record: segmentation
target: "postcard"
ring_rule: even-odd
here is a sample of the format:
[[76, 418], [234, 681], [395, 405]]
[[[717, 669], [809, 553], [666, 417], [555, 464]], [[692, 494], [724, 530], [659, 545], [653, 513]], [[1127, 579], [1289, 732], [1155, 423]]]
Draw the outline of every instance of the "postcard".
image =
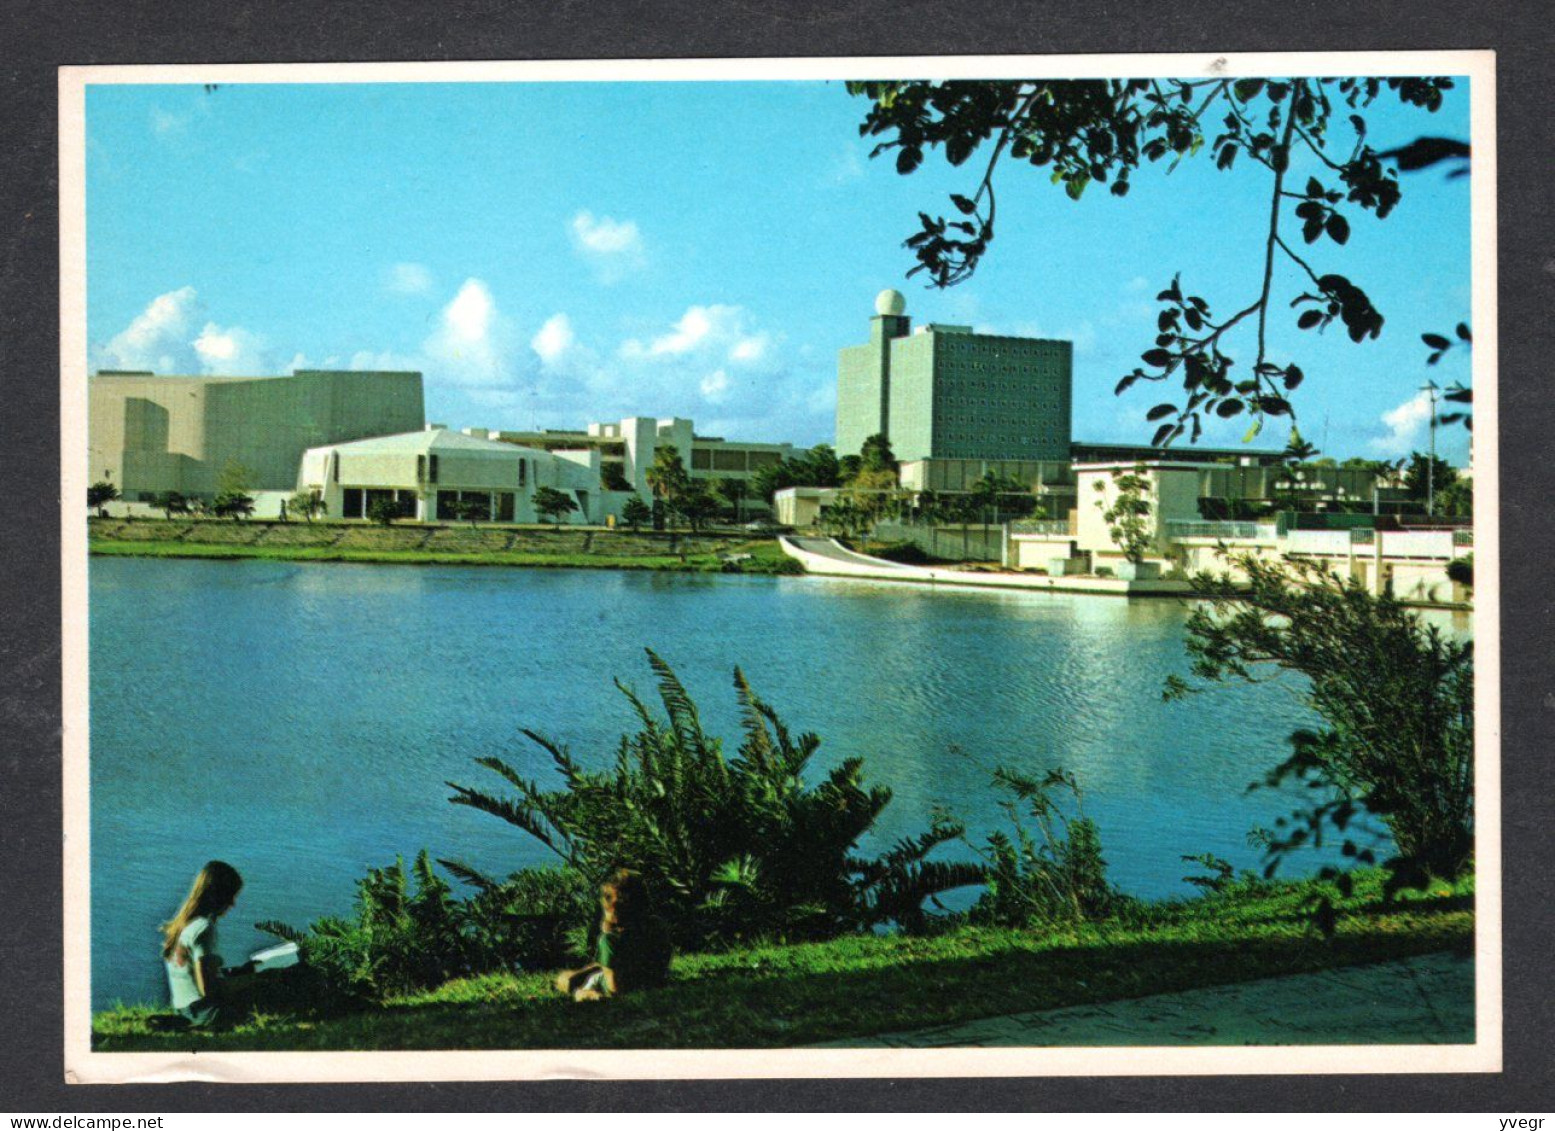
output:
[[1494, 55], [1487, 51], [1256, 55], [1023, 56], [64, 68], [60, 73], [66, 845], [66, 1071], [76, 1083], [1499, 1071], [1501, 1055]]

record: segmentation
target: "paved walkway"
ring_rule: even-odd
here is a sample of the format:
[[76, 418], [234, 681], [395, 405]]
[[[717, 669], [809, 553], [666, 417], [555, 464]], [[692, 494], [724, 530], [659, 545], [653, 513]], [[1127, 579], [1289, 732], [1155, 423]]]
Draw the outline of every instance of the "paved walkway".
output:
[[1048, 1011], [1021, 1013], [926, 1029], [831, 1042], [828, 1047], [1010, 1047], [1380, 1044], [1449, 1044], [1474, 1042], [1474, 964], [1472, 956], [1440, 952], [1391, 963], [1337, 968], [1320, 972]]

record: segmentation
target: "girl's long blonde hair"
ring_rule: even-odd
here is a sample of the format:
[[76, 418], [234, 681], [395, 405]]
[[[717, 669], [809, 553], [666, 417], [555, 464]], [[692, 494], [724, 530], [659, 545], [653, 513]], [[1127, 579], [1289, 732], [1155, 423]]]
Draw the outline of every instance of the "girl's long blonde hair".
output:
[[241, 889], [243, 880], [234, 867], [220, 860], [212, 860], [205, 865], [197, 875], [186, 899], [173, 919], [162, 925], [164, 944], [162, 950], [164, 957], [172, 957], [181, 933], [194, 918], [217, 916], [229, 908]]

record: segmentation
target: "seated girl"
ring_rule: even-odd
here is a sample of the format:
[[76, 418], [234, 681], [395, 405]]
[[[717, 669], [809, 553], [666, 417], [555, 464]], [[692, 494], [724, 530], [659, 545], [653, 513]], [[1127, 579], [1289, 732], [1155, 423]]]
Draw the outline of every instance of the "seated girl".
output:
[[557, 989], [579, 1001], [593, 1000], [661, 985], [667, 980], [672, 952], [668, 934], [654, 910], [647, 886], [640, 874], [621, 868], [601, 885], [602, 915], [595, 962], [580, 969], [565, 971], [556, 978]]
[[216, 921], [232, 907], [243, 884], [238, 872], [224, 861], [212, 860], [200, 870], [181, 909], [162, 929], [164, 937], [162, 952], [173, 1009], [193, 1026], [206, 1026], [217, 1020], [224, 1009], [228, 1015], [240, 1012], [236, 998], [243, 979], [223, 977], [220, 957], [216, 950]]

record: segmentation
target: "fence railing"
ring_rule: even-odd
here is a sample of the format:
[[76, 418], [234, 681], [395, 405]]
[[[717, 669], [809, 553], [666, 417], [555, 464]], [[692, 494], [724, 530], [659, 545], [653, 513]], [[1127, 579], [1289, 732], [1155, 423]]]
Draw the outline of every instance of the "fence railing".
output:
[[1057, 536], [1067, 536], [1073, 533], [1068, 520], [1018, 520], [1010, 523], [1011, 534], [1023, 534]]
[[1168, 520], [1165, 524], [1168, 536], [1175, 538], [1223, 538], [1252, 539], [1264, 536], [1259, 523], [1242, 521], [1210, 521]]

